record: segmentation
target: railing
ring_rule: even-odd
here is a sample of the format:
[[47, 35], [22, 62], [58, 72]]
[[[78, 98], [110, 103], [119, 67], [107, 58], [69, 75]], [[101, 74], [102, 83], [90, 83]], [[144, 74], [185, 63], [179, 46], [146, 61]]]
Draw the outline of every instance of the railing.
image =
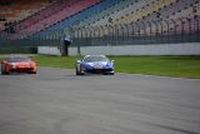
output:
[[111, 45], [142, 44], [157, 43], [161, 43], [192, 42], [200, 42], [200, 16], [195, 16], [192, 18], [184, 18], [167, 20], [153, 21], [145, 23], [136, 23], [111, 26], [111, 25], [100, 26], [90, 27], [76, 27], [68, 28], [68, 30], [58, 31], [54, 30], [48, 31], [49, 33], [32, 38], [14, 40], [11, 42], [11, 36], [6, 32], [5, 35], [1, 34], [0, 39], [0, 43], [1, 45], [6, 43], [6, 39], [11, 45], [15, 44], [35, 46], [40, 45], [50, 45], [59, 46], [62, 41], [65, 34], [70, 34], [73, 41], [72, 46], [81, 46], [88, 45], [86, 46], [97, 45]]

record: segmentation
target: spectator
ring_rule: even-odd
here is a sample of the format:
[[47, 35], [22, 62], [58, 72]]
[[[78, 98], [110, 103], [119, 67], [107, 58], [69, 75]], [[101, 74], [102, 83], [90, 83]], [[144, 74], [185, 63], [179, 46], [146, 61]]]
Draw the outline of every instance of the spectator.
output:
[[71, 44], [72, 40], [71, 42], [71, 38], [70, 35], [65, 35], [62, 41], [61, 47], [61, 51], [62, 55], [67, 55], [68, 57], [68, 49]]

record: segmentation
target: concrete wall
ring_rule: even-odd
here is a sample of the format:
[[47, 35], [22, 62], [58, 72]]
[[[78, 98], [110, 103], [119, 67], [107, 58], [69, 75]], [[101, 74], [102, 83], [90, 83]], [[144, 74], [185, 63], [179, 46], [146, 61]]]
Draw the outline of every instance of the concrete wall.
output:
[[[80, 48], [81, 54], [81, 55], [94, 54], [114, 55], [200, 55], [200, 43], [181, 43], [179, 44], [153, 44], [137, 45], [133, 45], [113, 46], [85, 46]], [[61, 54], [60, 50], [56, 47], [40, 46], [42, 47], [38, 47], [38, 53], [40, 54], [57, 55], [61, 55]], [[69, 55], [76, 55], [78, 54], [77, 47], [70, 47], [69, 50]]]
[[[188, 43], [170, 44], [154, 44], [136, 45], [132, 45], [114, 46], [89, 46], [81, 47], [80, 50], [82, 55], [93, 54], [115, 55], [200, 55], [200, 42], [196, 43]], [[69, 55], [77, 55], [77, 47], [72, 47], [70, 48], [69, 49]]]
[[59, 47], [55, 47], [43, 46], [39, 46], [38, 49], [38, 54], [43, 54], [52, 55], [56, 55], [60, 56], [61, 54], [60, 49], [57, 48]]

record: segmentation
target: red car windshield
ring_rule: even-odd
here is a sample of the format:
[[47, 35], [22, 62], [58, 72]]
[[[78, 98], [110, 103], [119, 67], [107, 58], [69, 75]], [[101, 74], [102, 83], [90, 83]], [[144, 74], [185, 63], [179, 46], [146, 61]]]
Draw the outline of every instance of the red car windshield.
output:
[[7, 61], [10, 62], [27, 62], [31, 61], [31, 59], [27, 57], [10, 57], [12, 58], [8, 58]]

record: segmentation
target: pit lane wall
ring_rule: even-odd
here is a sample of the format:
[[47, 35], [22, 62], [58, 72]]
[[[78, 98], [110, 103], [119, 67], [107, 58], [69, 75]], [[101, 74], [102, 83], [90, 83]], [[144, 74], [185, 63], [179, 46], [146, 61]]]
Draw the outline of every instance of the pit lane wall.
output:
[[[89, 55], [95, 54], [95, 55], [99, 54], [110, 55], [200, 55], [200, 42], [195, 42], [197, 43], [185, 43], [165, 44], [150, 44], [140, 45], [142, 44], [136, 45], [122, 45], [112, 46], [108, 44], [109, 45], [103, 46], [89, 46], [73, 47], [73, 43], [69, 49], [69, 55], [74, 56], [72, 55], [77, 55], [79, 54], [84, 55], [91, 54]], [[61, 53], [58, 47], [54, 47], [42, 46], [43, 47], [38, 47], [38, 53], [40, 54], [57, 55], [61, 55]]]

